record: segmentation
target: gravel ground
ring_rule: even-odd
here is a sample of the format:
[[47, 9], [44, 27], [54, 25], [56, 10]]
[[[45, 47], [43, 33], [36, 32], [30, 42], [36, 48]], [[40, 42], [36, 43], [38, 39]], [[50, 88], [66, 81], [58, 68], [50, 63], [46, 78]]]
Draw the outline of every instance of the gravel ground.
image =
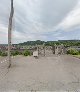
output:
[[55, 55], [51, 56], [39, 57], [39, 59], [35, 59], [33, 56], [29, 57], [20, 56], [16, 57], [13, 59], [12, 60], [12, 66], [8, 71], [6, 63], [5, 64], [3, 63], [2, 65], [5, 65], [6, 68], [3, 68], [3, 70], [2, 69], [0, 64], [0, 71], [3, 71], [5, 70], [5, 73], [2, 78], [1, 73], [0, 76], [1, 76], [0, 79], [0, 92], [18, 92], [35, 91], [33, 92], [38, 91], [54, 91], [58, 92], [58, 91], [62, 92], [66, 91], [64, 92], [80, 92], [80, 59], [70, 56], [66, 55], [65, 55]]

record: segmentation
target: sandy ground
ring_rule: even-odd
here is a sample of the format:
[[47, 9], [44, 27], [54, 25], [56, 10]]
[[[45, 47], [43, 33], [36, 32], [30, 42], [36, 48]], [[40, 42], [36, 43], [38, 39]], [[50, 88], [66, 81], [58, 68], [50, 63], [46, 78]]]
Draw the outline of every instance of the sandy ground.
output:
[[[60, 55], [53, 55], [51, 56], [39, 57], [39, 59], [35, 59], [33, 56], [29, 57], [25, 57], [21, 56], [16, 57], [13, 59], [12, 60], [12, 66], [9, 70], [7, 69], [8, 63], [9, 62], [5, 62], [2, 64], [0, 64], [0, 92], [18, 92], [35, 91], [57, 91], [64, 92], [62, 91], [69, 92], [80, 92], [80, 59], [70, 56], [64, 55], [58, 56]], [[1, 72], [2, 70], [2, 74], [1, 76]], [[1, 63], [1, 58], [0, 61]]]

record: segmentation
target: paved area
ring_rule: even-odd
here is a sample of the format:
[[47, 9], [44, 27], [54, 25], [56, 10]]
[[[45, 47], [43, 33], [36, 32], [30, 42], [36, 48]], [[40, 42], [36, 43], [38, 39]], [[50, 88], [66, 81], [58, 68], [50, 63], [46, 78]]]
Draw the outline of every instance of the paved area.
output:
[[[3, 70], [1, 71], [5, 70], [4, 75], [0, 77], [0, 92], [18, 92], [35, 91], [33, 92], [38, 91], [54, 91], [59, 92], [57, 91], [64, 92], [80, 92], [80, 59], [70, 56], [64, 55], [58, 56], [60, 55], [54, 55], [52, 56], [40, 57], [39, 59], [35, 59], [35, 58], [31, 56], [32, 57], [25, 57], [21, 56], [15, 57], [12, 61], [12, 66], [8, 71], [7, 67], [8, 63], [7, 64], [3, 64]], [[0, 70], [2, 69], [2, 65], [0, 63]], [[4, 67], [4, 65], [6, 67], [5, 69]]]

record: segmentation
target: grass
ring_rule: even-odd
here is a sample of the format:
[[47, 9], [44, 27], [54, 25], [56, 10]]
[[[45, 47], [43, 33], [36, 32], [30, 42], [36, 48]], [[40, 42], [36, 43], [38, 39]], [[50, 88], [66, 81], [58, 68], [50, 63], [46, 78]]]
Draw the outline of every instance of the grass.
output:
[[75, 57], [80, 58], [80, 55], [72, 55]]

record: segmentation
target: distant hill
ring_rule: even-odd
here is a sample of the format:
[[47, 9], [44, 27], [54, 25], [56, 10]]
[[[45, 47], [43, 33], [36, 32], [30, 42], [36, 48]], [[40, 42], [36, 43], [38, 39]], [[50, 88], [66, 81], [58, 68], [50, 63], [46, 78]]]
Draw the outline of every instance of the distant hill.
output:
[[59, 45], [63, 44], [65, 46], [80, 46], [80, 40], [64, 40], [52, 41], [47, 41], [47, 42], [39, 40], [35, 41], [29, 41], [22, 43], [17, 44], [20, 45], [32, 45], [30, 46], [38, 44], [36, 45], [43, 45], [45, 43], [45, 45], [51, 46], [57, 44], [55, 45]]
[[[27, 45], [28, 46], [32, 45], [31, 46], [39, 45], [43, 45], [45, 42], [45, 45], [50, 46], [52, 46], [56, 44], [56, 45], [60, 45], [63, 44], [65, 46], [80, 46], [80, 40], [65, 40], [51, 41], [45, 41], [38, 40], [34, 41], [29, 41], [17, 44], [12, 44], [16, 46], [18, 45], [23, 46]], [[0, 46], [7, 46], [9, 44], [0, 44]]]
[[36, 41], [28, 41], [23, 43], [19, 43], [19, 45], [37, 45], [35, 44], [39, 45], [43, 45], [41, 44], [45, 43], [45, 41], [38, 40]]

